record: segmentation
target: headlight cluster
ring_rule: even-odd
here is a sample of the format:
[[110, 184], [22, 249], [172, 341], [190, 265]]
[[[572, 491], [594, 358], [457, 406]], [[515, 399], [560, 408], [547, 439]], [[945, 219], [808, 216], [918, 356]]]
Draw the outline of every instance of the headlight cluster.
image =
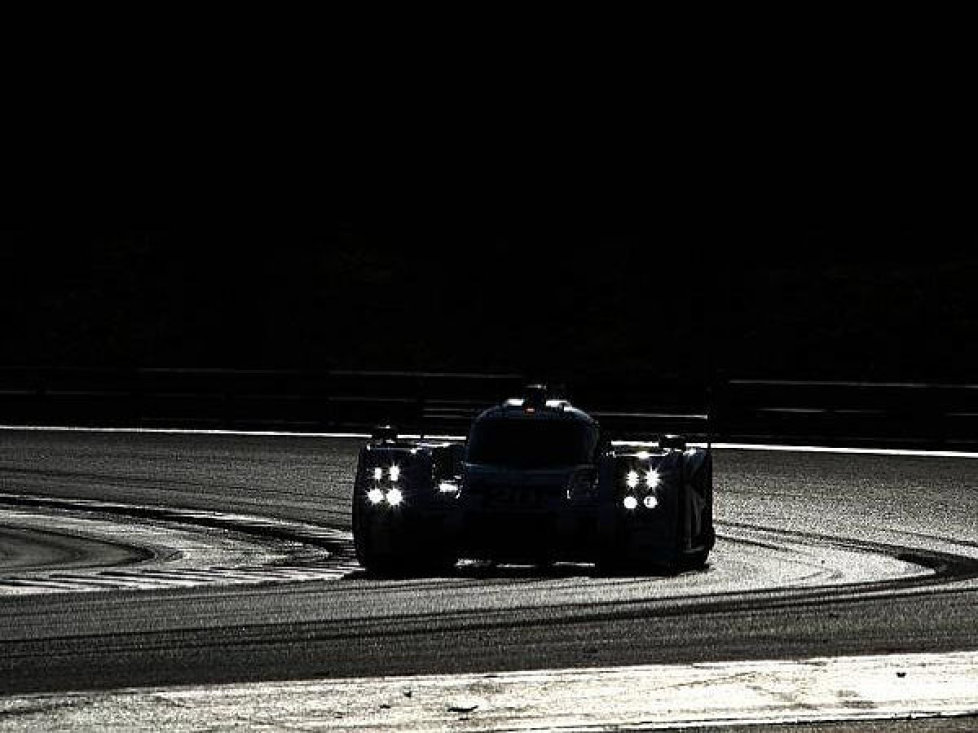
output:
[[391, 506], [398, 506], [404, 501], [403, 493], [397, 485], [400, 478], [401, 470], [395, 463], [386, 468], [379, 466], [375, 467], [370, 471], [375, 484], [367, 491], [367, 498], [371, 504], [378, 505], [385, 502]]
[[624, 474], [623, 482], [627, 491], [622, 500], [622, 506], [629, 511], [635, 511], [640, 505], [649, 510], [655, 509], [659, 503], [657, 491], [662, 481], [660, 473], [656, 467], [649, 467], [637, 466], [631, 468]]

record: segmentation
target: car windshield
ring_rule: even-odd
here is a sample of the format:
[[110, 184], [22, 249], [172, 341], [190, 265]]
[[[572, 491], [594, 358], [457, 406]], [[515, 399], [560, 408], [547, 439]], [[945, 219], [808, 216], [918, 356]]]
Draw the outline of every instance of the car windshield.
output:
[[597, 441], [597, 431], [585, 422], [566, 420], [557, 420], [489, 419], [476, 424], [469, 442], [468, 462], [528, 469], [552, 468], [591, 462]]

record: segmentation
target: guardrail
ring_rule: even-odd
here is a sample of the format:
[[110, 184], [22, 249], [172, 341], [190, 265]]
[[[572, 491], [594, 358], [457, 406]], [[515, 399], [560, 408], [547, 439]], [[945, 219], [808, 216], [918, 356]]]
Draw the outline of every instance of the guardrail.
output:
[[322, 431], [364, 430], [377, 423], [390, 422], [416, 430], [426, 426], [437, 428], [469, 421], [478, 410], [518, 392], [526, 380], [521, 375], [383, 371], [361, 372], [334, 370], [134, 369], [0, 368], [0, 422], [7, 424], [36, 424], [92, 426], [189, 427], [237, 429], [279, 429]]
[[813, 444], [849, 446], [889, 444], [894, 446], [969, 449], [978, 446], [978, 385], [912, 382], [866, 382], [860, 381], [731, 379], [719, 386], [715, 407], [715, 421], [720, 431], [739, 440], [758, 442], [809, 442]]
[[[49, 425], [159, 427], [362, 432], [379, 423], [391, 422], [406, 432], [433, 434], [463, 434], [478, 411], [520, 392], [527, 379], [521, 374], [494, 374], [384, 371], [181, 369], [79, 369], [0, 368], [0, 423], [11, 425]], [[572, 401], [596, 416], [610, 433], [623, 437], [646, 437], [659, 432], [679, 432], [732, 441], [971, 449], [978, 446], [978, 385], [825, 381], [731, 379], [709, 386], [693, 380], [640, 381], [621, 376], [615, 379], [580, 379], [566, 386]]]

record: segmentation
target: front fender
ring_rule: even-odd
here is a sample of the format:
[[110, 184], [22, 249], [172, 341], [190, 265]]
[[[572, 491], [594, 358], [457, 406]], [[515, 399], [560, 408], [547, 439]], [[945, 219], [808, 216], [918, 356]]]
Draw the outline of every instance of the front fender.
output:
[[[604, 560], [670, 566], [680, 565], [685, 555], [705, 548], [707, 552], [713, 546], [712, 512], [712, 460], [708, 450], [698, 448], [685, 450], [673, 449], [646, 451], [609, 451], [599, 461], [600, 490], [598, 539], [600, 555]], [[640, 477], [637, 485], [630, 486], [629, 471]]]

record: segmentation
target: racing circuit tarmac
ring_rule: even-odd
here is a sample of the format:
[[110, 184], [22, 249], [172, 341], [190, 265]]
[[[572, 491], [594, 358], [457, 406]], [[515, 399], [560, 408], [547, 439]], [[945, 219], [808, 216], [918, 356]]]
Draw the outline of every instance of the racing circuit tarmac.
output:
[[[349, 557], [349, 504], [358, 441], [293, 437], [12, 431], [0, 431], [0, 651], [0, 728], [256, 726], [498, 727], [704, 724], [844, 720], [976, 712], [978, 668], [978, 460], [970, 458], [719, 450], [715, 453], [717, 544], [707, 571], [668, 577], [601, 577], [590, 566], [559, 565], [550, 570], [465, 564], [450, 577], [387, 581], [364, 577]], [[784, 687], [798, 667], [827, 670], [821, 682]], [[731, 678], [751, 681], [744, 689], [730, 687]], [[888, 686], [866, 682], [885, 672]], [[698, 690], [680, 701], [678, 690]], [[519, 705], [506, 696], [520, 689]]]

